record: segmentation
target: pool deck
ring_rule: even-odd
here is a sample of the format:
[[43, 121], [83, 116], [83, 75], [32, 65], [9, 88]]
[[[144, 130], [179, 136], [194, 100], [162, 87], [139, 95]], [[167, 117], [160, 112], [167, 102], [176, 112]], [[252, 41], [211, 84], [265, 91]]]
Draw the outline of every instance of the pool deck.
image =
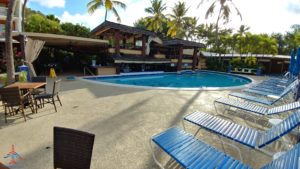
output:
[[[181, 122], [182, 116], [197, 110], [210, 113], [214, 112], [213, 101], [220, 97], [226, 97], [232, 90], [218, 91], [198, 91], [154, 90], [116, 87], [89, 83], [80, 80], [72, 81], [63, 80], [62, 87], [61, 98], [63, 105], [62, 107], [58, 106], [58, 111], [56, 114], [52, 105], [47, 105], [36, 114], [29, 114], [30, 110], [27, 111], [28, 122], [24, 122], [22, 116], [16, 116], [8, 119], [8, 124], [4, 124], [4, 117], [2, 108], [0, 108], [0, 162], [8, 165], [9, 159], [1, 158], [9, 152], [12, 144], [15, 144], [15, 151], [21, 155], [24, 159], [18, 162], [13, 168], [36, 169], [53, 169], [53, 126], [61, 126], [85, 131], [96, 134], [93, 152], [91, 167], [93, 169], [105, 168], [106, 169], [118, 169], [122, 168], [135, 169], [155, 169], [159, 167], [153, 161], [149, 145], [149, 140], [151, 136], [176, 125], [182, 127]], [[256, 168], [260, 167], [272, 159], [271, 158], [257, 151], [250, 151], [243, 146], [234, 144], [240, 147], [244, 156], [244, 162]], [[180, 168], [170, 158], [157, 150], [158, 158], [169, 168]], [[205, 132], [201, 131], [198, 137], [222, 150], [221, 143], [217, 141], [212, 140], [210, 135]], [[255, 124], [231, 115], [229, 117], [238, 123], [254, 127], [258, 127]], [[225, 146], [226, 152], [238, 159], [237, 151]], [[186, 124], [188, 131], [192, 133], [197, 129], [194, 125]], [[251, 77], [259, 81], [266, 77]]]

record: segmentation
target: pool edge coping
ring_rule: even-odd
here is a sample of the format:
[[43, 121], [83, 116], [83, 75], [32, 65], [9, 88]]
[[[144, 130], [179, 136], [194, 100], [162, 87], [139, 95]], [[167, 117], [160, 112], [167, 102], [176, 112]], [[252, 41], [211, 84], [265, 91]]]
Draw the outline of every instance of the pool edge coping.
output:
[[[120, 84], [105, 82], [95, 81], [87, 79], [84, 78], [93, 77], [108, 77], [107, 75], [101, 76], [83, 76], [78, 78], [82, 81], [84, 81], [89, 83], [98, 84], [99, 84], [107, 86], [121, 87], [137, 89], [157, 90], [166, 90], [193, 91], [211, 91], [230, 90], [234, 90], [243, 89], [251, 86], [255, 84], [256, 84], [257, 81], [250, 77], [248, 77], [245, 75], [238, 75], [225, 72], [212, 71], [204, 70], [197, 70], [200, 71], [209, 72], [223, 74], [240, 77], [245, 78], [250, 80], [252, 81], [248, 84], [238, 86], [228, 87], [210, 87], [190, 88], [186, 88], [166, 87], [158, 87], [142, 86], [128, 85], [124, 84]], [[123, 76], [121, 75], [108, 75], [113, 77], [118, 76]], [[178, 73], [176, 72], [161, 72], [164, 73]], [[181, 71], [184, 72], [191, 72], [189, 71]], [[144, 74], [139, 74], [142, 75]]]

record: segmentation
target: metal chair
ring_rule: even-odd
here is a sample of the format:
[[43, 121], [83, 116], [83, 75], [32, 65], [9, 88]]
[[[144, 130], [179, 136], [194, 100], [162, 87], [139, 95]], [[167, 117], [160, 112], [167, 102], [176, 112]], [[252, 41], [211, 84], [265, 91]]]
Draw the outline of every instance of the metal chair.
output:
[[[59, 94], [61, 83], [61, 78], [60, 80], [56, 80], [54, 83], [52, 93], [44, 93], [36, 95], [34, 97], [36, 105], [38, 100], [42, 102], [43, 106], [44, 106], [45, 103], [50, 103], [54, 105], [55, 111], [56, 113], [57, 111], [57, 110], [56, 106], [55, 101], [58, 101], [62, 107], [62, 104], [58, 94]], [[47, 102], [44, 101], [47, 100]]]
[[[35, 76], [37, 77], [32, 77], [31, 80], [31, 82], [39, 82], [46, 83], [47, 81], [47, 77], [45, 76]], [[39, 88], [34, 90], [32, 93], [34, 95], [42, 93], [45, 93], [46, 91], [46, 86], [43, 86]]]
[[34, 107], [33, 101], [29, 92], [23, 95], [21, 93], [20, 89], [17, 87], [13, 87], [9, 88], [1, 88], [0, 91], [1, 98], [4, 106], [5, 114], [5, 121], [7, 124], [7, 118], [8, 114], [11, 116], [18, 113], [19, 112], [21, 112], [24, 119], [26, 122], [26, 118], [24, 110], [26, 106], [30, 107], [33, 113], [37, 112], [36, 111]]
[[65, 128], [59, 127], [54, 127], [54, 169], [58, 168], [67, 169], [89, 169], [90, 167], [94, 141], [95, 136], [96, 135], [85, 132], [72, 129]]

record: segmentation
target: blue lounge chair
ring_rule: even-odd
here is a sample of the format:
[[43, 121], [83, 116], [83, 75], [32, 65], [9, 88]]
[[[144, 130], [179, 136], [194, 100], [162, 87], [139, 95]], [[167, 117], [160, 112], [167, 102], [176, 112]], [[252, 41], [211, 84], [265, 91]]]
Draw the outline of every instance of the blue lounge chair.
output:
[[272, 107], [274, 108], [269, 108], [251, 103], [252, 102], [241, 102], [235, 99], [225, 98], [220, 98], [214, 101], [216, 111], [217, 113], [216, 103], [217, 103], [231, 107], [232, 107], [246, 111], [259, 115], [273, 115], [282, 113], [297, 109], [299, 109], [300, 107], [300, 101], [289, 103], [280, 106]]
[[[250, 169], [251, 167], [235, 159], [229, 155], [222, 152], [211, 146], [196, 138], [192, 135], [187, 133], [179, 128], [175, 127], [167, 130], [151, 138], [151, 140], [176, 161], [184, 168], [195, 169], [210, 169], [208, 168], [215, 169], [215, 168], [222, 169]], [[300, 144], [296, 144], [291, 150], [261, 168], [262, 169], [299, 169]], [[164, 168], [158, 161], [155, 156], [152, 150], [154, 161], [162, 168]]]
[[[275, 103], [283, 98], [290, 93], [294, 91], [298, 91], [299, 90], [298, 83], [299, 85], [299, 81], [297, 79], [296, 83], [294, 83], [288, 87], [278, 96], [272, 96], [272, 98], [269, 94], [269, 98], [271, 99], [267, 99], [266, 97], [259, 97], [243, 93], [239, 93], [235, 92], [236, 93], [230, 93], [229, 96], [231, 96], [255, 102], [267, 105], [271, 105]], [[298, 100], [298, 98], [295, 98], [295, 100]]]
[[276, 87], [268, 89], [266, 88], [251, 88], [243, 90], [245, 92], [252, 93], [265, 96], [279, 96], [281, 95], [288, 90], [289, 90], [294, 87], [298, 85], [300, 80], [296, 79], [285, 88], [284, 88], [281, 90], [280, 90], [277, 88]]
[[253, 149], [260, 149], [278, 140], [285, 135], [295, 128], [300, 124], [300, 111], [296, 111], [280, 123], [272, 127], [266, 131], [259, 131], [255, 129], [240, 125], [230, 121], [225, 120], [220, 118], [206, 113], [200, 112], [195, 112], [184, 117], [183, 119], [200, 127], [208, 131], [224, 137], [244, 145]]

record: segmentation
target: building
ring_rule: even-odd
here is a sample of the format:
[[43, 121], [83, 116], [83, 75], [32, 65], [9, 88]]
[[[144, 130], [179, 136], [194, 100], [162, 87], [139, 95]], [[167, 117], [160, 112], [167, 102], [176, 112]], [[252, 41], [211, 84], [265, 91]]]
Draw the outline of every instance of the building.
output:
[[263, 66], [264, 72], [264, 73], [271, 74], [277, 74], [286, 72], [288, 69], [290, 61], [290, 56], [280, 55], [260, 54], [235, 54], [237, 53], [229, 54], [221, 54], [221, 55], [217, 53], [207, 52], [201, 51], [201, 58], [202, 68], [206, 68], [205, 64], [205, 60], [209, 58], [217, 58], [221, 57], [223, 62], [226, 64], [229, 64], [229, 62], [232, 58], [241, 57], [242, 61], [243, 60], [247, 57], [252, 56], [256, 57], [258, 63]]
[[[22, 10], [23, 0], [16, 0], [15, 12], [13, 18], [13, 30], [17, 32], [21, 32], [22, 30]], [[0, 0], [0, 34], [3, 35], [5, 31], [5, 25], [7, 13], [7, 9], [9, 0]]]
[[111, 69], [116, 69], [115, 72], [129, 72], [152, 71], [160, 70], [163, 71], [179, 71], [185, 69], [192, 69], [194, 70], [198, 68], [199, 58], [199, 50], [205, 46], [203, 44], [179, 39], [163, 39], [154, 32], [108, 21], [105, 21], [94, 29], [91, 31], [92, 35], [99, 39], [108, 40], [109, 44], [106, 55], [101, 57], [101, 69], [108, 67]]

